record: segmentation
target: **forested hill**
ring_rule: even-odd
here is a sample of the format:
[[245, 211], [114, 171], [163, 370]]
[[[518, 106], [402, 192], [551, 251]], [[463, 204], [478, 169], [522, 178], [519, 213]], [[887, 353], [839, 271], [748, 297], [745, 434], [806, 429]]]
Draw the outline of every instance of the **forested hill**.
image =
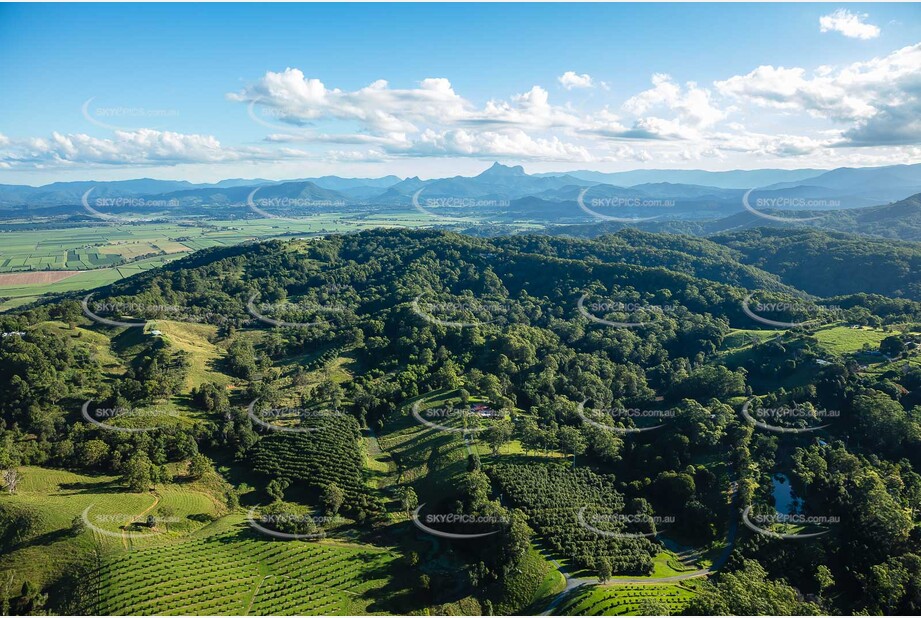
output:
[[[747, 291], [759, 290], [793, 298], [798, 291], [781, 283], [776, 276], [739, 261], [741, 254], [706, 240], [629, 231], [592, 241], [542, 237], [473, 238], [448, 232], [380, 230], [310, 241], [270, 242], [239, 247], [210, 249], [94, 292], [94, 298], [132, 297], [149, 305], [183, 305], [204, 312], [248, 320], [245, 304], [252, 294], [258, 293], [262, 302], [304, 295], [309, 302], [329, 302], [322, 290], [335, 289], [334, 296], [357, 315], [391, 309], [409, 302], [424, 292], [521, 301], [528, 321], [545, 322], [551, 317], [570, 317], [576, 313], [576, 301], [583, 293], [595, 293], [638, 305], [677, 304], [696, 314], [710, 314], [735, 323], [747, 323], [739, 306]], [[539, 302], [528, 300], [529, 295], [542, 298]]]
[[845, 234], [803, 229], [759, 228], [713, 236], [709, 240], [741, 252], [740, 261], [778, 275], [785, 283], [819, 296], [828, 296], [866, 292], [921, 301], [921, 243], [879, 240]]
[[[0, 564], [18, 572], [16, 607], [34, 604], [35, 591], [63, 590], [56, 562], [43, 571], [28, 551], [66, 554], [89, 534], [80, 523], [91, 498], [58, 494], [44, 512], [33, 511], [35, 482], [66, 470], [68, 488], [103, 473], [107, 486], [91, 500], [128, 496], [136, 513], [198, 486], [221, 503], [207, 518], [197, 506], [164, 543], [204, 553], [216, 564], [235, 551], [234, 569], [250, 570], [249, 552], [279, 546], [273, 534], [327, 535], [394, 563], [383, 570], [357, 558], [341, 576], [374, 584], [373, 609], [397, 615], [527, 615], [554, 566], [538, 550], [550, 551], [598, 579], [619, 575], [648, 578], [702, 568], [710, 547], [736, 544], [719, 576], [771, 582], [788, 600], [810, 595], [829, 613], [916, 611], [913, 585], [902, 571], [915, 573], [921, 456], [921, 369], [918, 365], [921, 303], [862, 292], [814, 300], [753, 264], [770, 235], [711, 240], [627, 231], [589, 241], [538, 236], [480, 238], [439, 231], [394, 229], [210, 249], [96, 290], [0, 316], [0, 464], [0, 469], [24, 469], [23, 488], [3, 496], [15, 525], [0, 529]], [[770, 537], [735, 522], [737, 512], [769, 513], [776, 474], [786, 474], [814, 513], [840, 518], [840, 525], [814, 543], [769, 543]], [[88, 597], [138, 616], [149, 596], [119, 587], [134, 566], [81, 545], [69, 553], [94, 575]], [[463, 514], [469, 521], [500, 524], [488, 539], [477, 525], [451, 530], [478, 535], [476, 543], [428, 542], [414, 519], [424, 505], [426, 515]], [[160, 566], [156, 580], [178, 604], [238, 603], [237, 590], [213, 593]], [[693, 615], [726, 613], [734, 593], [707, 586], [694, 593]], [[703, 558], [685, 566], [656, 536], [698, 549]], [[744, 410], [757, 398], [759, 409], [780, 411], [776, 426], [751, 423]], [[192, 537], [214, 517], [222, 522], [207, 529], [240, 532], [239, 536]], [[87, 416], [91, 401], [103, 411], [122, 410], [102, 424]], [[815, 614], [818, 604], [791, 605], [777, 614]], [[318, 594], [335, 598], [339, 585], [317, 577]], [[825, 250], [846, 260], [852, 246], [831, 243]], [[304, 551], [329, 553], [337, 544], [307, 543]], [[60, 512], [58, 525], [43, 528], [43, 513]], [[262, 531], [242, 521], [259, 511]], [[465, 440], [469, 420], [484, 432]], [[75, 600], [59, 592], [54, 608]], [[253, 585], [265, 574], [254, 564]]]
[[[389, 327], [388, 334], [402, 333], [418, 321], [412, 316], [413, 302], [434, 302], [452, 316], [439, 319], [468, 322], [477, 311], [481, 320], [556, 328], [596, 307], [600, 319], [614, 311], [620, 321], [647, 322], [655, 335], [680, 348], [689, 331], [712, 331], [714, 346], [728, 328], [749, 328], [757, 325], [743, 310], [743, 300], [752, 292], [759, 301], [803, 299], [806, 294], [747, 261], [763, 265], [815, 292], [836, 297], [836, 305], [856, 308], [869, 303], [877, 315], [917, 313], [916, 303], [895, 304], [862, 292], [856, 300], [844, 298], [862, 288], [847, 281], [854, 276], [848, 262], [860, 246], [842, 241], [826, 246], [821, 258], [828, 263], [822, 276], [809, 277], [810, 236], [791, 243], [801, 258], [794, 266], [785, 264], [782, 252], [772, 253], [761, 247], [770, 243], [770, 235], [726, 238], [727, 247], [702, 239], [628, 231], [590, 241], [538, 236], [484, 239], [437, 231], [379, 230], [307, 241], [272, 242], [205, 250], [154, 271], [146, 272], [94, 292], [94, 299], [138, 303], [148, 307], [175, 306], [192, 315], [218, 316], [220, 320], [240, 326], [253, 320], [247, 304], [255, 295], [260, 303], [286, 303], [285, 312], [297, 304], [336, 308], [323, 314], [323, 319], [348, 325], [369, 318]], [[917, 292], [911, 269], [891, 270], [894, 275], [867, 289], [871, 293], [903, 290], [906, 297]], [[894, 264], [911, 259], [913, 245], [901, 252], [877, 250]], [[642, 342], [632, 331], [618, 336]], [[498, 304], [499, 316], [489, 312], [488, 304]], [[576, 306], [581, 297], [589, 309]]]
[[[622, 227], [621, 224], [598, 224], [593, 233], [573, 240], [565, 251], [570, 255], [579, 255], [577, 248], [589, 246], [602, 260], [609, 256], [628, 262], [656, 263], [700, 277], [744, 285], [760, 278], [760, 287], [789, 286], [817, 296], [845, 295], [862, 292], [921, 301], [921, 243], [880, 239], [802, 227], [758, 227], [724, 232], [705, 238], [680, 234], [680, 225], [671, 233], [658, 233]], [[508, 240], [521, 246], [540, 246], [555, 252], [563, 250], [558, 240], [541, 241], [527, 237]], [[777, 281], [770, 285], [771, 275], [777, 276]], [[580, 230], [568, 227], [567, 234]], [[589, 251], [582, 253], [587, 259]]]
[[804, 218], [817, 217], [810, 221], [802, 220], [794, 223], [774, 221], [743, 211], [722, 218], [709, 220], [684, 220], [680, 219], [660, 220], [627, 223], [603, 221], [552, 228], [550, 233], [592, 238], [624, 229], [635, 228], [650, 232], [685, 234], [708, 237], [712, 235], [763, 227], [791, 230], [793, 226], [825, 231], [852, 234], [862, 237], [872, 237], [917, 242], [921, 241], [921, 193], [893, 203], [867, 207], [832, 210], [799, 211], [786, 213], [782, 211], [765, 211], [765, 213], [787, 217]]

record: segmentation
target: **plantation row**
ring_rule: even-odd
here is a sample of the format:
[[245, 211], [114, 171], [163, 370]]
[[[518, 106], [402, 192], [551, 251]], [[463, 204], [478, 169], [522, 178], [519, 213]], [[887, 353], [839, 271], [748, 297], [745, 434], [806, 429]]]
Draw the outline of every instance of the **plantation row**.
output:
[[94, 576], [97, 602], [91, 613], [116, 615], [149, 614], [184, 615], [213, 614], [346, 614], [354, 611], [351, 598], [345, 591], [355, 589], [370, 579], [368, 570], [384, 570], [391, 557], [384, 552], [371, 551], [299, 542], [282, 542], [227, 534], [153, 549], [136, 551], [102, 566]]
[[298, 433], [277, 431], [263, 437], [252, 450], [252, 461], [254, 470], [272, 477], [298, 482], [319, 492], [330, 484], [335, 484], [345, 493], [343, 512], [360, 520], [367, 516], [382, 512], [382, 507], [368, 492], [363, 480], [363, 462], [360, 449], [360, 433], [357, 422], [349, 415], [313, 417], [303, 419], [301, 427], [316, 427], [317, 431]]
[[666, 606], [670, 615], [679, 615], [684, 608], [695, 594], [693, 590], [680, 585], [625, 585], [590, 589], [589, 594], [576, 594], [554, 611], [555, 615], [626, 615], [648, 610], [648, 602], [655, 602], [657, 611]]
[[[633, 573], [646, 574], [652, 571], [652, 559], [658, 552], [657, 547], [646, 538], [615, 538], [595, 533], [580, 524], [577, 514], [584, 505], [587, 513], [612, 515], [623, 511], [623, 496], [613, 488], [613, 476], [597, 474], [586, 468], [573, 469], [564, 464], [499, 464], [486, 470], [504, 496], [528, 515], [529, 523], [553, 551], [560, 553], [584, 568], [599, 569], [602, 560], [606, 560], [614, 573]], [[594, 527], [607, 530], [617, 528], [604, 522]]]

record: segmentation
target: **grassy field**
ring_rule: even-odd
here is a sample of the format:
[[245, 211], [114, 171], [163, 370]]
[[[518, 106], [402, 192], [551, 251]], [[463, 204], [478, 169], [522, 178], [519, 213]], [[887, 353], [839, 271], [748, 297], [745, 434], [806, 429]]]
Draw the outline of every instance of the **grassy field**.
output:
[[875, 329], [868, 327], [860, 327], [854, 328], [843, 325], [825, 327], [815, 332], [815, 336], [823, 348], [832, 355], [841, 356], [855, 353], [860, 351], [864, 345], [869, 345], [871, 349], [878, 350], [880, 342], [892, 333], [888, 333], [880, 329]]
[[[37, 584], [51, 584], [95, 552], [103, 556], [135, 548], [172, 542], [204, 526], [204, 522], [223, 513], [221, 504], [205, 487], [196, 485], [157, 485], [152, 492], [131, 493], [113, 476], [80, 474], [52, 469], [27, 466], [20, 468], [23, 479], [16, 494], [0, 496], [0, 507], [6, 515], [3, 520], [18, 521], [20, 538], [0, 556], [0, 573], [13, 573], [15, 581], [30, 580]], [[149, 513], [156, 514], [165, 507], [171, 509], [176, 520], [152, 531], [128, 525], [131, 521]], [[87, 522], [82, 532], [72, 532], [72, 523], [76, 517]]]
[[572, 593], [559, 605], [555, 608], [554, 615], [588, 615], [592, 616], [631, 615], [640, 615], [644, 614], [663, 615], [663, 609], [667, 608], [669, 616], [679, 614], [695, 594], [694, 584], [682, 582], [678, 584], [593, 585], [578, 589]]
[[[0, 576], [13, 576], [14, 586], [26, 581], [51, 586], [78, 573], [85, 573], [76, 584], [89, 592], [87, 612], [107, 614], [224, 614], [281, 615], [314, 614], [339, 615], [381, 613], [382, 595], [390, 594], [396, 554], [385, 549], [330, 540], [314, 542], [283, 542], [251, 530], [242, 511], [228, 513], [219, 496], [204, 484], [157, 484], [151, 492], [131, 493], [114, 476], [81, 474], [37, 467], [22, 467], [23, 480], [16, 494], [0, 496], [0, 510], [23, 537], [6, 546], [0, 560]], [[130, 523], [143, 520], [149, 514], [163, 518], [153, 529]], [[83, 531], [73, 529], [72, 521], [83, 518]]]
[[157, 320], [149, 324], [146, 330], [155, 329], [160, 330], [164, 339], [174, 348], [188, 353], [191, 365], [183, 392], [187, 392], [194, 388], [208, 382], [212, 382], [226, 385], [231, 379], [218, 370], [218, 365], [225, 355], [224, 349], [214, 344], [217, 334], [217, 327], [209, 324], [203, 324], [165, 320]]

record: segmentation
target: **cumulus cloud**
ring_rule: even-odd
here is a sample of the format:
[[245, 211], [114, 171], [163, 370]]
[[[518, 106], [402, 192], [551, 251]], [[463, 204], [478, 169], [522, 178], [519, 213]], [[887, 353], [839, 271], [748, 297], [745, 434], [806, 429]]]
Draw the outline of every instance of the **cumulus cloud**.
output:
[[520, 129], [500, 132], [492, 131], [474, 131], [463, 129], [440, 132], [427, 130], [407, 154], [418, 155], [443, 155], [471, 157], [514, 157], [527, 159], [561, 161], [589, 161], [593, 158], [587, 148], [562, 141], [557, 137], [543, 138], [533, 138]]
[[63, 134], [55, 132], [49, 137], [31, 138], [20, 140], [7, 140], [3, 145], [5, 150], [0, 152], [0, 160], [11, 167], [24, 166], [44, 167], [78, 165], [175, 165], [187, 163], [218, 163], [247, 160], [271, 160], [296, 156], [297, 150], [266, 151], [256, 148], [237, 148], [223, 146], [214, 136], [157, 131], [147, 128], [136, 131], [114, 131], [114, 138], [99, 138], [84, 134]]
[[865, 14], [852, 13], [846, 9], [839, 9], [825, 16], [821, 16], [819, 20], [821, 32], [838, 32], [847, 37], [866, 40], [878, 37], [880, 33], [880, 29], [877, 25], [870, 24], [865, 21], [869, 16]]
[[593, 78], [587, 74], [577, 74], [573, 71], [566, 71], [563, 75], [559, 76], [558, 80], [563, 87], [568, 90], [571, 90], [575, 88], [590, 88], [594, 87]]
[[715, 84], [718, 91], [726, 96], [758, 106], [800, 112], [842, 124], [843, 145], [864, 146], [915, 143], [921, 140], [921, 131], [916, 120], [921, 113], [921, 43], [903, 48], [883, 57], [851, 64], [840, 68], [822, 67], [810, 75], [802, 68], [762, 66], [743, 76], [735, 76]]

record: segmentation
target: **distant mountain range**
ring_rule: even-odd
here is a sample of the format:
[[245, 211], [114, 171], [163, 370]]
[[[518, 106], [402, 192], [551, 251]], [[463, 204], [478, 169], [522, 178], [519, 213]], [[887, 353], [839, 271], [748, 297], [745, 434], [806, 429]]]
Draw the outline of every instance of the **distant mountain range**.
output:
[[[706, 225], [735, 216], [771, 220], [757, 215], [770, 211], [791, 213], [841, 211], [886, 205], [921, 193], [921, 164], [865, 168], [778, 170], [773, 169], [712, 172], [697, 170], [640, 170], [612, 173], [585, 171], [527, 174], [522, 167], [496, 163], [478, 175], [423, 180], [417, 177], [346, 178], [327, 176], [278, 181], [263, 179], [229, 179], [214, 183], [197, 184], [184, 181], [145, 179], [117, 181], [58, 182], [43, 186], [0, 185], [0, 217], [87, 214], [81, 203], [84, 199], [100, 205], [97, 210], [112, 214], [132, 213], [178, 216], [252, 217], [261, 212], [276, 216], [294, 216], [333, 211], [350, 212], [416, 208], [432, 216], [498, 222], [527, 221], [555, 224], [573, 224], [602, 221], [637, 223], [649, 221], [670, 225], [677, 221]], [[118, 202], [118, 197], [135, 199]]]

